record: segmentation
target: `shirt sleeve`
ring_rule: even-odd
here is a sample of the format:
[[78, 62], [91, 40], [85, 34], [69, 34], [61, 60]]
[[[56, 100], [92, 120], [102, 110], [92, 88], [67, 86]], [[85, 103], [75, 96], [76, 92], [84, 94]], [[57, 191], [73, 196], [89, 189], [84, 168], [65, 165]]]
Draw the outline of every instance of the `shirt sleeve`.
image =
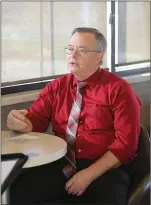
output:
[[109, 145], [108, 149], [118, 158], [121, 163], [126, 164], [133, 160], [135, 156], [135, 154], [138, 144], [138, 140], [140, 132], [140, 119], [141, 103], [139, 99], [136, 95], [131, 86], [131, 85], [126, 82], [120, 82], [112, 89], [111, 90], [110, 98], [112, 110], [113, 112], [114, 118], [115, 140]]
[[32, 123], [33, 127], [33, 132], [45, 132], [51, 120], [52, 106], [53, 98], [53, 94], [52, 87], [51, 83], [48, 83], [44, 89], [41, 92], [38, 97], [30, 107], [26, 116]]

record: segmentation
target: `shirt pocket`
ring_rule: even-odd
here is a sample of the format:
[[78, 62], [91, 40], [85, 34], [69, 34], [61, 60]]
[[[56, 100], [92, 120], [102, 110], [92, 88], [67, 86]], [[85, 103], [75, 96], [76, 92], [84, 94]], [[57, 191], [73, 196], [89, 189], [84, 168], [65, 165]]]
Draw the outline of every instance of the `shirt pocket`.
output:
[[113, 128], [113, 116], [112, 111], [108, 105], [101, 105], [96, 104], [92, 105], [87, 105], [86, 109], [85, 120], [85, 125], [87, 129], [91, 131], [95, 131], [108, 130]]

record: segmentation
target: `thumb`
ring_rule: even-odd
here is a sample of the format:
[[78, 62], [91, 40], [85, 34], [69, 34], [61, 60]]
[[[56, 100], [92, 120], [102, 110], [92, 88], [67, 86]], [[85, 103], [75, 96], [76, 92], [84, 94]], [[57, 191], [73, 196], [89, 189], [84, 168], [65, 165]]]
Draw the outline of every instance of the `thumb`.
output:
[[20, 114], [26, 115], [28, 112], [28, 110], [23, 109], [25, 110], [20, 110]]

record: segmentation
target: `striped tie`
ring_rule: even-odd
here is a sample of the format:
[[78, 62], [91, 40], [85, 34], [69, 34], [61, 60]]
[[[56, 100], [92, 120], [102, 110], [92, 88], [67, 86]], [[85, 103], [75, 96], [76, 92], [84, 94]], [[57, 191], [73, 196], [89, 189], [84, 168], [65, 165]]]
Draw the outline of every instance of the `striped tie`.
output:
[[76, 166], [75, 151], [75, 147], [76, 135], [78, 126], [79, 118], [81, 110], [82, 100], [82, 88], [88, 84], [85, 82], [78, 82], [77, 85], [77, 91], [76, 96], [73, 103], [72, 108], [70, 113], [66, 130], [66, 140], [68, 144], [68, 148], [67, 152], [66, 157], [69, 163], [63, 168], [63, 172], [67, 178], [69, 178], [73, 176], [75, 174], [76, 170]]

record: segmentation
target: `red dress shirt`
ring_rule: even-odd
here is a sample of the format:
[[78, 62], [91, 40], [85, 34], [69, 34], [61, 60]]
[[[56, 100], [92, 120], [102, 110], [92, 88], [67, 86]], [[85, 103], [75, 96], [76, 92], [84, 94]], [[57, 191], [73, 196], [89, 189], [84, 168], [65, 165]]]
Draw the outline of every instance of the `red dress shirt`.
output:
[[[76, 157], [79, 158], [96, 159], [100, 158], [103, 154], [109, 150], [123, 163], [127, 164], [134, 159], [138, 143], [138, 139], [140, 131], [140, 115], [141, 103], [130, 85], [122, 78], [112, 73], [99, 68], [95, 73], [85, 80], [89, 84], [83, 88], [83, 101], [76, 138]], [[38, 132], [45, 132], [50, 123], [51, 122], [54, 133], [58, 136], [64, 138], [69, 115], [76, 92], [76, 83], [78, 80], [71, 74], [67, 74], [48, 83], [44, 89], [43, 89], [38, 98], [31, 106], [28, 111], [27, 117], [33, 123], [33, 131]]]

